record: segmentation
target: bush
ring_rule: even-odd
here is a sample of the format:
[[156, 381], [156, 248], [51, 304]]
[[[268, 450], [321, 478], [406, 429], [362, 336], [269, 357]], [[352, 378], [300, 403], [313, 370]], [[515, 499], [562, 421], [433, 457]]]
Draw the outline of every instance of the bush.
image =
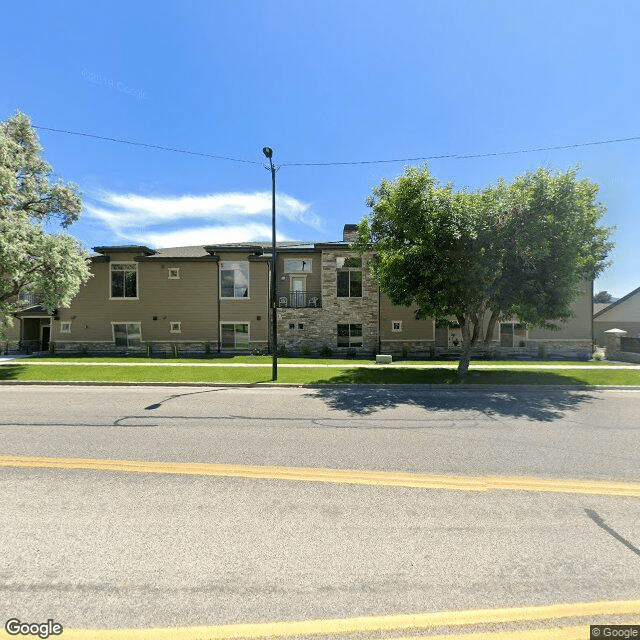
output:
[[301, 349], [301, 352], [303, 356], [309, 356], [312, 354], [312, 350], [310, 346], [306, 345], [303, 345]]
[[333, 354], [333, 350], [327, 345], [323, 345], [320, 351], [320, 355], [324, 358], [331, 358]]
[[210, 342], [205, 342], [204, 347], [204, 352], [205, 356], [210, 356], [212, 351]]
[[251, 355], [256, 356], [262, 356], [267, 355], [267, 353], [264, 349], [255, 347], [251, 352]]
[[538, 357], [541, 359], [548, 359], [547, 348], [546, 350], [546, 345], [542, 344], [541, 343], [538, 347]]
[[286, 345], [285, 344], [281, 344], [280, 346], [279, 344], [277, 351], [277, 355], [280, 357], [284, 357], [288, 356], [288, 349]]

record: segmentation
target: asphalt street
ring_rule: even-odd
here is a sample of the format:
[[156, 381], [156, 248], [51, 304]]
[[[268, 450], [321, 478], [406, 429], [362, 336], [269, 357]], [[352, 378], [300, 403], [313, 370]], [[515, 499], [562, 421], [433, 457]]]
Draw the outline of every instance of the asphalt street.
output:
[[[638, 598], [640, 579], [640, 502], [639, 498], [509, 491], [468, 492], [249, 478], [42, 468], [0, 468], [1, 523], [0, 598], [6, 615], [35, 620], [57, 619], [68, 627], [118, 629], [390, 615], [562, 603], [629, 600]], [[486, 476], [491, 475], [640, 482], [640, 393], [549, 389], [508, 391], [430, 390], [415, 388], [207, 388], [30, 386], [0, 388], [1, 455], [349, 469]]]

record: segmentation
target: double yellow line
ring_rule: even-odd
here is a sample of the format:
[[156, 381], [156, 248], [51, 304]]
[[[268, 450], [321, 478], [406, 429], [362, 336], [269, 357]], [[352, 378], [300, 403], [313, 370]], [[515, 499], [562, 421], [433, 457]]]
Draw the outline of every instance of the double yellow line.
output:
[[0, 456], [0, 467], [29, 468], [46, 468], [70, 470], [92, 470], [116, 472], [166, 474], [249, 478], [267, 480], [282, 480], [345, 484], [467, 491], [515, 491], [602, 495], [609, 496], [640, 497], [640, 483], [503, 476], [455, 476], [383, 471], [345, 470], [324, 468], [260, 466], [204, 463], [178, 463], [168, 462], [40, 457]]

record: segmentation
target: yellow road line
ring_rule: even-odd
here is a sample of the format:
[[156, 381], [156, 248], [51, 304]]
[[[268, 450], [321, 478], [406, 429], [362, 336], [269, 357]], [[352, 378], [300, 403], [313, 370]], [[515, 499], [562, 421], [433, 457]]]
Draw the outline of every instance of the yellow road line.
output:
[[[430, 630], [442, 627], [457, 627], [465, 625], [516, 623], [539, 621], [553, 621], [566, 618], [631, 615], [640, 614], [640, 600], [626, 601], [575, 603], [513, 608], [488, 609], [379, 616], [280, 622], [172, 628], [137, 629], [81, 629], [65, 628], [63, 632], [65, 640], [227, 640], [245, 638], [290, 637], [327, 634], [348, 634], [405, 630]], [[582, 640], [588, 636], [578, 636], [574, 633], [589, 627], [581, 626], [562, 629], [500, 632], [484, 632], [479, 634], [447, 635], [434, 636], [454, 640], [531, 640], [539, 638], [558, 640], [578, 638]]]
[[640, 497], [640, 483], [523, 477], [495, 476], [478, 477], [437, 475], [401, 472], [347, 470], [325, 468], [283, 467], [201, 463], [184, 463], [144, 461], [8, 456], [0, 456], [0, 467], [41, 468], [52, 468], [70, 470], [81, 470], [209, 476], [333, 483], [467, 491], [516, 491], [584, 494], [615, 496]]

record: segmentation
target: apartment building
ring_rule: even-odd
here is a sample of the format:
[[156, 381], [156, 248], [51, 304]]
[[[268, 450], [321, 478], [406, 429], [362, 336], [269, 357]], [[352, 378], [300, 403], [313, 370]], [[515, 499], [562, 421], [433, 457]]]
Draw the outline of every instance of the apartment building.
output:
[[[91, 262], [92, 278], [83, 286], [69, 308], [61, 308], [51, 316], [35, 304], [18, 312], [14, 332], [22, 348], [53, 346], [56, 352], [93, 353], [164, 353], [171, 354], [268, 351], [274, 311], [277, 316], [278, 343], [292, 353], [318, 353], [326, 346], [336, 355], [352, 353], [367, 355], [379, 353], [421, 357], [456, 351], [461, 343], [459, 329], [438, 327], [433, 319], [416, 319], [412, 308], [394, 306], [379, 289], [366, 269], [367, 257], [350, 252], [349, 245], [354, 239], [357, 225], [345, 225], [342, 241], [305, 243], [283, 242], [277, 244], [275, 309], [270, 306], [271, 243], [224, 244], [158, 249], [141, 246], [97, 246]], [[496, 329], [492, 347], [506, 354], [513, 352], [572, 356], [592, 353], [592, 295], [590, 283], [585, 283], [583, 294], [574, 304], [574, 315], [558, 332], [529, 328], [516, 322], [503, 322]]]

